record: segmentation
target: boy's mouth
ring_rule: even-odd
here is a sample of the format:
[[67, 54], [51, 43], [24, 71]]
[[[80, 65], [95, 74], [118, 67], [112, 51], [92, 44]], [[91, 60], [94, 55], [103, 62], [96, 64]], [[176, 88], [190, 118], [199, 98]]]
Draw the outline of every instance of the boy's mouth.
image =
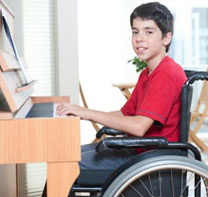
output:
[[138, 47], [136, 48], [139, 53], [144, 53], [144, 51], [148, 48], [142, 47]]

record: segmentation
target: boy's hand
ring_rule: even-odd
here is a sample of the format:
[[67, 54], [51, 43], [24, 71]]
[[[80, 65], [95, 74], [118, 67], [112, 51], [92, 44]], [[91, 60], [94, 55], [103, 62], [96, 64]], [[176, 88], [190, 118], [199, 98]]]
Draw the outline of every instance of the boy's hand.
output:
[[87, 119], [87, 113], [88, 109], [84, 108], [74, 104], [64, 103], [62, 103], [58, 105], [56, 110], [56, 114], [61, 116], [64, 115], [73, 115], [78, 116], [83, 119]]

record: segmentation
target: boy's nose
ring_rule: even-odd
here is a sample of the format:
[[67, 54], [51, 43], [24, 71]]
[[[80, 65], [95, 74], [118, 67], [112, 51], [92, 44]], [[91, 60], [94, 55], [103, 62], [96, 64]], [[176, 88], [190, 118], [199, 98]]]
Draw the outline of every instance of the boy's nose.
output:
[[139, 34], [138, 34], [136, 38], [136, 42], [139, 42], [144, 41], [144, 37], [141, 33]]

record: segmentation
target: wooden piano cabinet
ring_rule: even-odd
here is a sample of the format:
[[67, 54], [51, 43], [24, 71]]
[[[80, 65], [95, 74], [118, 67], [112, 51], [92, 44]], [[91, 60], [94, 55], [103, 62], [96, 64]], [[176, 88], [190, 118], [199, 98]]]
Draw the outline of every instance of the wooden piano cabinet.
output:
[[[48, 163], [47, 174], [48, 172], [47, 181], [47, 196], [54, 196], [61, 197], [68, 196], [69, 190], [77, 177], [78, 177], [79, 171], [79, 167], [77, 162], [66, 162], [64, 163]], [[57, 188], [61, 188], [59, 189], [57, 191]]]
[[[48, 186], [47, 189], [48, 197], [62, 197], [67, 196], [70, 188], [79, 173], [78, 161], [80, 161], [81, 154], [80, 145], [80, 119], [77, 117], [63, 117], [41, 118], [35, 117], [37, 118], [24, 118], [0, 120], [0, 164], [20, 164], [24, 163], [47, 162], [47, 182]], [[45, 102], [52, 101], [56, 102], [67, 101], [67, 97], [45, 97], [35, 98], [31, 97], [34, 102]], [[5, 197], [15, 196], [12, 194]]]
[[0, 163], [3, 164], [41, 162], [53, 162], [60, 161], [64, 162], [69, 161], [79, 161], [80, 157], [79, 126], [79, 118], [30, 118], [26, 119], [0, 120]]

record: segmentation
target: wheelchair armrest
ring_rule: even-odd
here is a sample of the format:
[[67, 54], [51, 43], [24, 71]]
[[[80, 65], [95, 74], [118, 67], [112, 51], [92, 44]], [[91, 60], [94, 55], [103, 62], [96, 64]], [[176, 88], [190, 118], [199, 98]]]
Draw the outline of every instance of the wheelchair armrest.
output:
[[97, 132], [96, 137], [98, 139], [100, 139], [104, 134], [113, 136], [122, 135], [124, 135], [122, 136], [126, 135], [124, 132], [110, 128], [106, 127], [103, 127]]
[[158, 137], [110, 137], [102, 140], [96, 147], [96, 151], [98, 152], [102, 152], [106, 150], [108, 148], [120, 149], [121, 148], [151, 148], [164, 147], [168, 146], [168, 142], [166, 138]]

